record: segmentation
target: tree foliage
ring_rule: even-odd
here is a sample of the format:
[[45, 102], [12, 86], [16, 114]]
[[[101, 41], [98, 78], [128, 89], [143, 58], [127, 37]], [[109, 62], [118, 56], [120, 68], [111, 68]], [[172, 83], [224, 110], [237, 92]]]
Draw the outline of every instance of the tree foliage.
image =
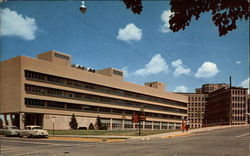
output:
[[76, 130], [78, 128], [78, 124], [74, 114], [72, 114], [72, 117], [70, 123], [69, 121], [70, 128]]
[[102, 124], [101, 120], [99, 116], [97, 116], [95, 124], [96, 129], [99, 130], [102, 128]]
[[[180, 30], [184, 30], [188, 26], [189, 26], [191, 21], [194, 16], [197, 21], [200, 17], [200, 14], [207, 12], [211, 12], [212, 16], [212, 20], [216, 27], [218, 27], [219, 35], [221, 36], [225, 35], [230, 31], [232, 31], [237, 28], [236, 21], [240, 19], [244, 19], [247, 20], [249, 16], [249, 10], [248, 12], [249, 4], [249, 0], [171, 0], [170, 2], [172, 15], [169, 20], [170, 28], [174, 33]], [[141, 5], [142, 0], [123, 0], [127, 7], [131, 9], [135, 14], [140, 14], [142, 10], [143, 6]]]
[[89, 128], [87, 129], [91, 130], [95, 130], [95, 128], [93, 124], [94, 123], [90, 123]]
[[95, 128], [98, 130], [107, 130], [107, 129], [106, 125], [103, 125], [101, 121], [101, 118], [98, 116], [97, 116], [95, 124]]

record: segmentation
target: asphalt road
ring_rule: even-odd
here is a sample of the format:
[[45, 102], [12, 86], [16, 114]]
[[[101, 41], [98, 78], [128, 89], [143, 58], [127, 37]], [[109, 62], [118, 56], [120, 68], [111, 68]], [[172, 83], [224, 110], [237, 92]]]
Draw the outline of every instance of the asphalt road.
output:
[[168, 138], [152, 138], [149, 140], [128, 140], [124, 142], [90, 142], [68, 141], [41, 139], [15, 138], [9, 138], [1, 137], [1, 155], [4, 156], [53, 156], [250, 156], [250, 140], [249, 127], [233, 127], [231, 128], [221, 129], [217, 130], [193, 133], [188, 135]]

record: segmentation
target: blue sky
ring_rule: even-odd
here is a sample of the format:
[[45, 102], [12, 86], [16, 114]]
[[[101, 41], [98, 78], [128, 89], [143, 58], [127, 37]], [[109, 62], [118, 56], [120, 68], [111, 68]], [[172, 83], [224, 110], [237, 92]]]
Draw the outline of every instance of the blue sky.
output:
[[56, 1], [52, 2], [8, 1], [1, 4], [1, 61], [20, 55], [24, 55], [34, 57], [38, 54], [46, 51], [55, 50], [72, 55], [74, 65], [78, 64], [97, 69], [112, 67], [125, 70], [126, 76], [124, 80], [139, 84], [151, 81], [160, 81], [166, 83], [168, 91], [174, 91], [193, 92], [195, 88], [199, 88], [203, 83], [228, 83], [230, 74], [233, 80], [233, 85], [248, 87], [249, 83], [248, 69], [249, 67], [249, 48], [249, 34], [248, 21], [238, 21], [236, 30], [223, 37], [219, 37], [217, 28], [212, 24], [210, 13], [203, 14], [198, 21], [194, 20], [191, 23], [185, 30], [175, 33], [171, 32], [168, 28], [168, 18], [171, 12], [169, 11], [170, 7], [166, 1], [147, 1], [143, 2], [143, 11], [141, 15], [134, 14], [126, 8], [123, 2], [108, 1], [104, 2], [99, 1], [86, 1], [87, 11], [84, 15], [79, 11], [80, 1]]

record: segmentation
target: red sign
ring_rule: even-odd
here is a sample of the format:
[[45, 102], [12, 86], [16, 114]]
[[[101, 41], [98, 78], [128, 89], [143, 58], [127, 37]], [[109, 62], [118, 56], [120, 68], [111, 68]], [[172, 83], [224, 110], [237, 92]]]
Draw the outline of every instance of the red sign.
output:
[[132, 122], [134, 123], [138, 123], [139, 121], [139, 116], [136, 114], [135, 113], [132, 117]]
[[140, 115], [140, 120], [142, 121], [146, 121], [146, 116], [142, 115], [141, 117]]

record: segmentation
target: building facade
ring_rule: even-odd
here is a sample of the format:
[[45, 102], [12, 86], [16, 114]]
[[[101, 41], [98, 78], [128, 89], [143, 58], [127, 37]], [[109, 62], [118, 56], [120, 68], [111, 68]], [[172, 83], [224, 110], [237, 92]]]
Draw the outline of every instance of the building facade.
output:
[[190, 128], [197, 128], [205, 126], [213, 125], [238, 124], [247, 124], [246, 110], [250, 108], [247, 105], [247, 89], [238, 87], [230, 87], [230, 85], [223, 83], [218, 84], [204, 84], [201, 88], [197, 88], [195, 93], [178, 93], [188, 97], [188, 118], [190, 121]]
[[247, 100], [248, 95], [247, 94], [247, 88], [234, 87], [230, 87], [226, 88], [222, 88], [217, 90], [213, 92], [209, 93], [208, 98], [207, 105], [205, 113], [204, 122], [207, 125], [232, 125], [247, 124], [248, 120], [247, 115], [246, 113], [248, 109]]
[[102, 123], [106, 125], [109, 130], [120, 129], [118, 130], [130, 129], [134, 129], [139, 126], [131, 121], [132, 115], [143, 108], [147, 120], [142, 122], [142, 128], [146, 130], [159, 129], [177, 129], [181, 127], [181, 119], [187, 116], [187, 105], [188, 97], [164, 91], [165, 84], [160, 82], [151, 82], [147, 83], [143, 86], [124, 81], [122, 71], [113, 68], [109, 68], [100, 70], [89, 69], [85, 67], [77, 65], [71, 65], [71, 56], [55, 51], [50, 51], [37, 55], [37, 59], [24, 56], [18, 56], [2, 62], [1, 63], [0, 113], [4, 116], [2, 122], [3, 125], [10, 124], [16, 125], [21, 128], [29, 124], [33, 124], [40, 125], [47, 129], [52, 129], [52, 125], [54, 124], [55, 129], [69, 129], [69, 124], [72, 113], [76, 116], [79, 127], [88, 127], [90, 123], [94, 123], [97, 116], [100, 116]]
[[203, 121], [204, 117], [205, 109], [207, 102], [207, 94], [203, 94], [189, 93], [182, 93], [182, 95], [184, 95], [188, 97], [188, 105], [187, 103], [188, 111], [188, 118], [190, 121], [190, 128], [198, 128], [203, 127]]

